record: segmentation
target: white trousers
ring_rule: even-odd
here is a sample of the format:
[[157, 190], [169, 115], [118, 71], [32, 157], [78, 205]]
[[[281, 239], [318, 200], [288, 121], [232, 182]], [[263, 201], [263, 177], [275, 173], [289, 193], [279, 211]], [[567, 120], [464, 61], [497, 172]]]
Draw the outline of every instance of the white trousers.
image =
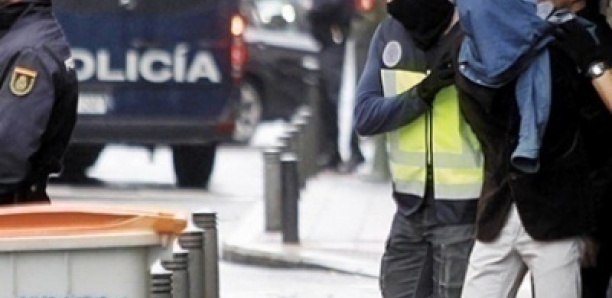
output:
[[521, 222], [515, 206], [513, 204], [506, 223], [499, 236], [495, 241], [485, 243], [477, 240], [471, 254], [462, 293], [462, 298], [508, 298], [515, 297], [525, 274], [530, 271], [533, 279], [536, 298], [581, 298], [580, 258], [581, 250], [581, 240], [577, 237], [564, 240], [544, 242], [534, 240], [526, 232]]

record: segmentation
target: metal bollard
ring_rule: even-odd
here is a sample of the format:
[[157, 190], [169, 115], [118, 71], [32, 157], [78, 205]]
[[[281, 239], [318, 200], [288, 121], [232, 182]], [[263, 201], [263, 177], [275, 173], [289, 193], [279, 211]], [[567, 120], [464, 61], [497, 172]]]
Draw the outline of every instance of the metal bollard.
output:
[[279, 143], [283, 145], [280, 146], [281, 149], [282, 147], [282, 152], [293, 152], [294, 148], [293, 147], [294, 144], [291, 139], [292, 139], [292, 135], [288, 131], [284, 131], [279, 137]]
[[293, 131], [296, 128], [288, 127], [285, 130], [279, 137], [280, 142], [284, 144], [283, 148], [283, 152], [289, 152], [294, 153], [296, 149], [296, 143], [294, 139], [295, 135]]
[[280, 231], [281, 227], [281, 190], [280, 159], [281, 149], [272, 147], [264, 150], [264, 175], [265, 179], [264, 184], [265, 206], [265, 231]]
[[189, 283], [189, 298], [204, 298], [204, 286], [203, 257], [203, 232], [190, 224], [178, 237], [178, 242], [182, 248], [188, 251], [187, 267]]
[[150, 298], [172, 298], [172, 283], [171, 279], [172, 273], [162, 267], [161, 263], [158, 259], [151, 267], [150, 290]]
[[218, 266], [219, 262], [218, 249], [218, 239], [216, 223], [217, 223], [216, 217], [216, 213], [208, 210], [201, 210], [193, 213], [193, 220], [195, 225], [204, 230], [204, 240], [203, 244], [204, 254], [204, 293], [206, 298], [219, 298], [219, 271]]
[[301, 139], [301, 133], [299, 127], [293, 124], [287, 129], [287, 133], [291, 136], [290, 141], [290, 147], [291, 153], [295, 154], [296, 158], [296, 166], [298, 189], [302, 189], [302, 183], [301, 183], [303, 179], [300, 175], [300, 167], [302, 167], [302, 152], [301, 148], [303, 145]]
[[[307, 148], [306, 137], [306, 128], [307, 124], [305, 119], [299, 115], [294, 119], [293, 123], [296, 128], [298, 132], [297, 137], [299, 145], [297, 149], [298, 163], [298, 173], [299, 185], [300, 189], [304, 188], [306, 184], [307, 174], [307, 169], [306, 171], [307, 163], [310, 161], [306, 159], [307, 153], [306, 146]], [[312, 162], [316, 163], [316, 161], [312, 161]]]
[[304, 149], [303, 159], [305, 178], [307, 179], [315, 175], [317, 170], [316, 158], [317, 156], [316, 148], [317, 131], [315, 131], [312, 121], [312, 115], [311, 110], [308, 106], [303, 106], [297, 111], [305, 123], [303, 130], [303, 151]]
[[291, 243], [295, 244], [299, 243], [299, 230], [298, 225], [299, 223], [298, 212], [299, 190], [297, 168], [297, 157], [292, 153], [285, 153], [281, 158], [282, 191], [282, 235], [283, 243]]
[[164, 268], [172, 272], [172, 298], [189, 298], [189, 288], [188, 265], [188, 251], [181, 249], [178, 243], [174, 246], [172, 258], [167, 260], [162, 260], [161, 263]]

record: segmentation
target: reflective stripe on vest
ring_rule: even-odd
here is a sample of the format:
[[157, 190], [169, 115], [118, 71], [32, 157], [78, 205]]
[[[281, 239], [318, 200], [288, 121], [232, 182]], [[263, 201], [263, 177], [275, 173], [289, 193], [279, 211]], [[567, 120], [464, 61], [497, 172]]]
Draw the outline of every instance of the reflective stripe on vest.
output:
[[[443, 88], [436, 96], [432, 110], [416, 119], [409, 124], [387, 135], [389, 154], [389, 161], [395, 189], [399, 192], [423, 196], [425, 192], [428, 153], [431, 153], [434, 178], [434, 196], [439, 199], [468, 200], [478, 198], [481, 190], [483, 178], [483, 160], [478, 142], [470, 127], [464, 120], [461, 114], [457, 98], [457, 92], [454, 86]], [[419, 82], [426, 76], [422, 73], [400, 70], [392, 70], [384, 69], [381, 73], [385, 96], [393, 96], [407, 90]]]

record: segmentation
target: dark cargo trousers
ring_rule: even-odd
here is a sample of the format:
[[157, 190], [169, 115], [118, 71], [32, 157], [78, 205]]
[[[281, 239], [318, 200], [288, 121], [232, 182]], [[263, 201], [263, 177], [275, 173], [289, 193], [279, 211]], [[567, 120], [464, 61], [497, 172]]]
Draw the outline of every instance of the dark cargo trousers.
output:
[[474, 225], [439, 225], [430, 207], [425, 207], [413, 214], [406, 216], [398, 212], [395, 214], [384, 254], [382, 258], [380, 280], [381, 293], [384, 298], [459, 298], [473, 243]]

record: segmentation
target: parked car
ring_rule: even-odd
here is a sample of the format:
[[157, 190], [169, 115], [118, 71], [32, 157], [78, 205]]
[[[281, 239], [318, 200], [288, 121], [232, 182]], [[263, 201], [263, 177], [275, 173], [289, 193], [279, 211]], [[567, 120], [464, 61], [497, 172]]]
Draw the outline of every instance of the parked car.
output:
[[243, 38], [245, 23], [239, 12], [239, 0], [128, 0], [110, 1], [88, 0], [55, 0], [54, 5], [55, 13], [63, 27], [71, 45], [80, 83], [79, 114], [71, 145], [66, 155], [63, 176], [68, 181], [80, 182], [86, 168], [92, 165], [106, 144], [119, 143], [151, 147], [165, 144], [172, 148], [175, 171], [178, 185], [186, 187], [206, 187], [213, 167], [217, 144], [224, 141], [247, 138], [254, 128], [239, 126], [249, 122], [240, 120], [241, 91], [240, 86], [247, 54]]
[[242, 11], [247, 21], [248, 26], [244, 35], [248, 50], [249, 56], [247, 60], [243, 82], [243, 94], [252, 105], [253, 122], [259, 119], [288, 118], [299, 105], [306, 102], [304, 95], [306, 85], [304, 78], [309, 71], [318, 68], [317, 54], [319, 47], [309, 32], [309, 25], [306, 19], [307, 8], [302, 1], [292, 0], [242, 0]]

